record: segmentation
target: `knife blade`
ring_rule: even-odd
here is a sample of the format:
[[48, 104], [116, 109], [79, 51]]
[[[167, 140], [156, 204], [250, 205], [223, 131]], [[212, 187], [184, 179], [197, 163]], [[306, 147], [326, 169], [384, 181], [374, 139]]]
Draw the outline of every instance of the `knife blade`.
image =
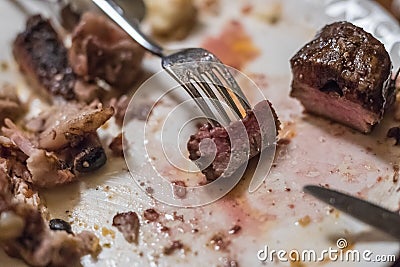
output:
[[338, 191], [319, 186], [311, 185], [307, 185], [302, 189], [307, 193], [328, 204], [341, 211], [346, 213], [359, 220], [378, 229], [399, 240], [400, 240], [400, 215], [370, 202], [361, 199]]

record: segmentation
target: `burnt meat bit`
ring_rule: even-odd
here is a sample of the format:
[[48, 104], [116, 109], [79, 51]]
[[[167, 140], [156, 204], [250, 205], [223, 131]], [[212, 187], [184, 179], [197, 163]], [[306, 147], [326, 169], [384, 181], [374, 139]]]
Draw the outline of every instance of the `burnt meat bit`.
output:
[[61, 219], [53, 219], [49, 221], [49, 226], [51, 230], [56, 231], [65, 231], [70, 234], [73, 234], [71, 226], [69, 223]]
[[73, 148], [71, 150], [73, 158], [73, 167], [74, 171], [78, 172], [83, 173], [91, 172], [96, 170], [103, 166], [107, 162], [107, 157], [100, 141], [99, 136], [95, 133], [91, 133], [86, 136], [83, 141]]
[[369, 133], [374, 125], [380, 122], [385, 110], [394, 102], [394, 85], [390, 82], [391, 68], [391, 62], [389, 56], [382, 43], [362, 29], [347, 22], [336, 22], [323, 28], [312, 41], [308, 43], [296, 53], [290, 61], [293, 75], [291, 96], [297, 98], [303, 105], [308, 112], [323, 116], [353, 128], [364, 133]]
[[43, 18], [39, 15], [35, 15], [28, 19], [25, 30], [16, 37], [13, 46], [13, 54], [22, 71], [26, 74], [27, 79], [37, 88], [41, 88], [45, 96], [49, 97], [51, 95], [61, 96], [65, 99], [70, 100], [75, 98], [74, 92], [75, 76], [68, 62], [67, 50], [49, 21]]
[[[213, 127], [209, 124], [206, 124], [199, 129], [197, 133], [191, 136], [187, 146], [189, 153], [189, 158], [197, 164], [209, 181], [213, 181], [222, 175], [227, 176], [231, 175], [249, 159], [259, 154], [262, 148], [262, 141], [268, 141], [269, 136], [268, 129], [272, 126], [267, 123], [268, 119], [269, 109], [272, 111], [275, 121], [276, 132], [274, 137], [276, 137], [279, 126], [279, 121], [270, 103], [266, 99], [255, 105], [254, 109], [247, 111], [246, 117], [241, 121], [237, 121], [230, 124], [226, 129], [222, 127]], [[240, 127], [243, 125], [247, 133], [241, 133]], [[247, 145], [246, 138], [248, 140], [249, 148]], [[214, 152], [213, 145], [215, 145], [215, 155]], [[248, 147], [250, 151], [246, 153]], [[211, 158], [212, 162], [208, 164]], [[242, 136], [244, 134], [247, 136]]]

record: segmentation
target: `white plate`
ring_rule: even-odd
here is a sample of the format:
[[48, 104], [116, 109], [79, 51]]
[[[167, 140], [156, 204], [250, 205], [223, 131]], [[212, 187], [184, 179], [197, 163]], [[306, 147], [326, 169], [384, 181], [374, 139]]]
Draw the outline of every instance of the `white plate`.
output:
[[[400, 64], [397, 42], [400, 30], [394, 20], [371, 1], [358, 1], [251, 1], [255, 7], [251, 15], [243, 15], [240, 10], [247, 4], [242, 1], [226, 1], [221, 1], [220, 15], [216, 16], [205, 11], [201, 12], [200, 25], [191, 36], [184, 41], [168, 44], [173, 47], [198, 46], [206, 36], [217, 35], [228, 21], [235, 19], [241, 22], [261, 52], [258, 58], [247, 65], [243, 72], [251, 77], [265, 77], [264, 82], [260, 86], [265, 96], [271, 100], [284, 126], [284, 130], [294, 135], [290, 144], [278, 150], [276, 164], [260, 189], [252, 195], [247, 193], [248, 179], [244, 181], [227, 196], [216, 203], [195, 209], [179, 209], [159, 203], [150, 198], [138, 188], [127, 171], [124, 161], [110, 157], [107, 165], [100, 171], [88, 177], [84, 177], [81, 182], [44, 192], [52, 216], [71, 221], [74, 232], [84, 229], [93, 230], [100, 237], [103, 250], [96, 260], [88, 256], [82, 259], [83, 266], [224, 266], [227, 260], [236, 260], [239, 266], [256, 266], [263, 265], [257, 258], [257, 252], [267, 246], [270, 250], [315, 249], [318, 253], [330, 247], [335, 248], [337, 239], [345, 238], [352, 243], [351, 249], [371, 250], [373, 255], [398, 253], [398, 243], [341, 213], [334, 211], [301, 191], [304, 184], [328, 184], [332, 187], [353, 193], [394, 210], [399, 208], [398, 184], [392, 182], [393, 166], [399, 163], [400, 150], [385, 138], [387, 130], [394, 122], [389, 117], [370, 135], [362, 135], [342, 126], [315, 117], [302, 114], [302, 107], [297, 101], [288, 97], [291, 78], [288, 60], [303, 44], [310, 40], [318, 29], [330, 21], [346, 19], [364, 27], [385, 42], [396, 67]], [[9, 70], [0, 72], [0, 81], [16, 84], [22, 93], [26, 94], [28, 85], [24, 83], [12, 61], [11, 43], [16, 34], [23, 29], [27, 15], [9, 1], [1, 1], [0, 16], [2, 22], [0, 26], [0, 60], [11, 62]], [[141, 222], [139, 245], [128, 244], [111, 224], [113, 216], [120, 211], [136, 211], [142, 219], [144, 209], [154, 206], [161, 214], [160, 223], [170, 228], [170, 234], [159, 233], [160, 224]], [[282, 3], [282, 14], [278, 23], [271, 25], [259, 18], [276, 3]], [[374, 262], [333, 262], [325, 260], [324, 266], [387, 266], [387, 264]], [[180, 240], [186, 248], [169, 256], [162, 256], [163, 247], [173, 240]], [[230, 243], [225, 250], [216, 251], [209, 241], [216, 233], [223, 233], [225, 241]], [[150, 56], [145, 59], [145, 68], [152, 72], [160, 71], [159, 59]], [[0, 266], [25, 266], [21, 261], [10, 259], [1, 251]], [[163, 103], [154, 111], [153, 116], [162, 122], [169, 105]], [[321, 263], [303, 262], [299, 265], [287, 263], [278, 263], [276, 258], [273, 266], [320, 266]], [[111, 125], [110, 129], [100, 130], [105, 141], [119, 131]], [[229, 235], [228, 230], [236, 224], [242, 227], [237, 235]], [[307, 216], [312, 220], [307, 226], [297, 222]], [[29, 8], [47, 12], [44, 8], [36, 3]], [[175, 212], [183, 217], [183, 222], [172, 219]], [[137, 158], [144, 158], [144, 151], [137, 151]], [[167, 172], [174, 175], [173, 168]]]

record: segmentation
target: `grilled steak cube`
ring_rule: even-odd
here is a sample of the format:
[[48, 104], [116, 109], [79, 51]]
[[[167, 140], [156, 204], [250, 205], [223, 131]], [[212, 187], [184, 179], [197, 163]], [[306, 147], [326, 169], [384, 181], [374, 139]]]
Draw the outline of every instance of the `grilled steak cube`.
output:
[[390, 80], [391, 70], [391, 63], [390, 58], [382, 43], [362, 29], [348, 22], [336, 22], [323, 28], [312, 41], [308, 43], [296, 53], [290, 61], [293, 76], [291, 96], [297, 98], [308, 112], [323, 116], [353, 128], [364, 133], [369, 133], [374, 125], [380, 122], [385, 111], [394, 101], [394, 87]]

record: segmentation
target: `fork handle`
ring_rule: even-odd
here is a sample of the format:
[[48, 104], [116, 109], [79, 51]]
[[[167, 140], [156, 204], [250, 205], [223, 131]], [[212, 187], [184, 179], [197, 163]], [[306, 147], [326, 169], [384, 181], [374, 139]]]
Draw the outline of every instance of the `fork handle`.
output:
[[114, 1], [110, 0], [91, 0], [96, 5], [107, 15], [118, 25], [130, 36], [144, 48], [153, 54], [162, 57], [166, 54], [164, 50], [161, 46], [157, 44], [145, 35], [141, 31], [137, 22], [137, 21], [130, 22], [125, 18], [124, 13], [121, 7], [117, 5]]

